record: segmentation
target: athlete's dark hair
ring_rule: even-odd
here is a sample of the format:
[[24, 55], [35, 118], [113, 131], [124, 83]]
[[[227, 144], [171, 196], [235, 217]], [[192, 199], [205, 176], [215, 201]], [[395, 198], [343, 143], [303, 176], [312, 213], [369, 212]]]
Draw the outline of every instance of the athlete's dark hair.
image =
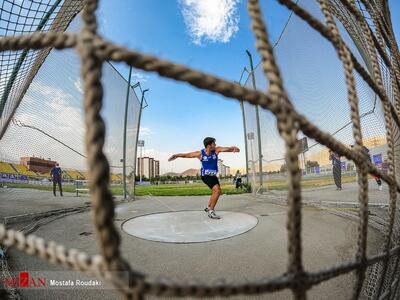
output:
[[216, 139], [212, 137], [206, 137], [203, 142], [205, 147], [207, 147], [207, 146], [212, 144], [212, 143], [216, 141]]

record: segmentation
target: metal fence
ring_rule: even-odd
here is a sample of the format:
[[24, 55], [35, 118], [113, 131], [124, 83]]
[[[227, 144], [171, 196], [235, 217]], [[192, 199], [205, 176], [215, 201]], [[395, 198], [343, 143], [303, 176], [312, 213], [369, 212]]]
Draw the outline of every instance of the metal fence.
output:
[[[347, 100], [347, 89], [344, 76], [341, 71], [342, 67], [333, 47], [329, 42], [321, 38], [319, 33], [309, 26], [299, 17], [295, 14], [290, 14], [287, 22], [281, 32], [277, 41], [274, 45], [274, 52], [289, 95], [296, 109], [324, 131], [330, 134], [350, 148], [355, 143], [352, 131], [352, 124], [350, 111]], [[260, 192], [271, 189], [267, 179], [268, 175], [281, 172], [285, 174], [285, 146], [278, 131], [276, 117], [269, 111], [245, 102], [243, 106], [246, 135], [246, 143], [250, 183], [254, 186], [253, 192]], [[359, 96], [359, 106], [363, 143], [369, 150], [371, 158], [379, 169], [386, 171], [387, 163], [387, 142], [383, 108], [376, 94], [359, 75], [355, 74], [356, 83]], [[365, 44], [358, 42], [363, 40], [356, 23], [346, 11], [340, 1], [332, 2], [332, 9], [335, 14], [344, 23], [339, 23], [340, 32], [347, 44], [365, 68], [372, 72], [371, 65]], [[300, 133], [297, 140], [306, 139], [307, 147], [299, 155], [299, 164], [303, 175], [307, 175], [312, 167], [315, 175], [320, 173], [318, 169], [322, 170], [331, 169], [332, 163], [329, 158], [329, 148]], [[244, 70], [241, 84], [247, 88], [265, 91], [269, 88], [261, 62], [252, 70], [251, 60]], [[316, 1], [299, 0], [298, 3], [318, 20], [323, 23], [324, 18]], [[381, 64], [386, 90], [393, 102], [393, 95], [390, 85], [390, 75], [385, 65]], [[342, 156], [343, 171], [355, 163]], [[398, 135], [397, 126], [393, 134]], [[278, 3], [271, 3], [271, 6], [278, 6]], [[322, 67], [329, 65], [329, 69]], [[262, 173], [258, 172], [262, 167]]]
[[[0, 67], [5, 77], [1, 77], [4, 84], [0, 86], [0, 95], [5, 99], [4, 111], [2, 117], [2, 127], [7, 125], [0, 141], [0, 182], [9, 187], [27, 187], [38, 184], [51, 186], [48, 172], [31, 171], [22, 161], [22, 157], [35, 157], [58, 162], [63, 171], [64, 184], [68, 185], [76, 180], [90, 180], [86, 162], [87, 154], [84, 144], [84, 113], [81, 102], [83, 97], [83, 83], [79, 72], [80, 58], [77, 52], [71, 49], [62, 52], [54, 50], [46, 49], [46, 59], [41, 60], [39, 66], [36, 57], [40, 51], [19, 51], [11, 56], [1, 52]], [[103, 107], [101, 113], [107, 125], [104, 150], [111, 167], [111, 181], [116, 194], [123, 195], [124, 158], [125, 156], [126, 198], [134, 195], [136, 148], [142, 91], [140, 85], [135, 82], [131, 83], [128, 92], [128, 82], [115, 68], [111, 63], [107, 62], [102, 67], [102, 82], [104, 89]], [[54, 8], [54, 14], [61, 11], [70, 17], [65, 22], [67, 32], [78, 32], [81, 27], [81, 17], [71, 20], [82, 7], [81, 1], [49, 2], [44, 1], [36, 9], [46, 16], [45, 11], [50, 11], [50, 7]], [[30, 21], [34, 24], [29, 27], [29, 19], [25, 20], [21, 31], [15, 32], [9, 29], [3, 33], [7, 36], [22, 33], [31, 33], [39, 16]], [[11, 14], [21, 7], [25, 8], [31, 1], [26, 1], [19, 4], [5, 1], [2, 9], [9, 10]], [[11, 28], [14, 18], [5, 19], [6, 11], [2, 11], [1, 25]], [[9, 194], [10, 198], [19, 197], [15, 190]], [[37, 68], [34, 78], [29, 77], [34, 67]], [[10, 93], [6, 92], [9, 84], [11, 86]], [[47, 25], [46, 29], [53, 30], [51, 25]], [[56, 23], [57, 15], [51, 21]], [[36, 60], [35, 65], [28, 63]], [[30, 10], [25, 14], [33, 14]]]

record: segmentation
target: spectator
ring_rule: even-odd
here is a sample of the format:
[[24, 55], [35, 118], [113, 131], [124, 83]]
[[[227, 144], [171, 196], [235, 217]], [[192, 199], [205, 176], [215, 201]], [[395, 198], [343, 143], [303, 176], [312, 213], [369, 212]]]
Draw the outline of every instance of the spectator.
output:
[[236, 185], [236, 189], [240, 188], [238, 187], [243, 188], [242, 184], [242, 180], [241, 175], [239, 170], [238, 169], [235, 175], [234, 180]]
[[57, 162], [56, 165], [51, 169], [50, 173], [53, 183], [53, 193], [55, 197], [56, 195], [56, 185], [58, 185], [60, 193], [60, 196], [63, 196], [62, 189], [62, 171]]
[[[378, 190], [381, 191], [382, 191], [382, 181], [380, 177], [378, 176], [373, 175], [373, 177], [375, 180], [378, 186]], [[369, 151], [370, 150], [366, 147], [364, 145], [362, 149], [363, 151], [363, 152], [366, 156], [370, 163], [371, 161], [372, 163], [371, 157]]]
[[333, 161], [332, 162], [333, 172], [334, 181], [336, 186], [337, 186], [337, 190], [342, 190], [341, 179], [341, 163], [340, 156], [336, 153], [329, 150], [329, 160]]

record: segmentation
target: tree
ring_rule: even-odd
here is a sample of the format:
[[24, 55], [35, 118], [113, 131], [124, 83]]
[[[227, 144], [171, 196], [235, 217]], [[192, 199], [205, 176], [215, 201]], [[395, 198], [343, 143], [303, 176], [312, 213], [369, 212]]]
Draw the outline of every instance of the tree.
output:
[[280, 172], [285, 173], [283, 172], [287, 172], [287, 167], [285, 162], [282, 166], [281, 164]]

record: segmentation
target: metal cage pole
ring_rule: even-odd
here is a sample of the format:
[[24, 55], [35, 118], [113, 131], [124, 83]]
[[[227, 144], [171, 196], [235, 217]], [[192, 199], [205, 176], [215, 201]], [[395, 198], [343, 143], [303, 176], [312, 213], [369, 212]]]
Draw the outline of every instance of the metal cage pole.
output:
[[[144, 109], [143, 104], [145, 93], [150, 90], [148, 89], [146, 89], [141, 92], [142, 93], [141, 97], [139, 113], [138, 119], [136, 136], [135, 149], [135, 163], [134, 178], [136, 178], [136, 169], [137, 171], [136, 165], [139, 165], [138, 171], [139, 170], [140, 181], [141, 181], [142, 167], [141, 169], [142, 164], [142, 160], [140, 160], [140, 164], [138, 164], [137, 154], [138, 144], [139, 135], [141, 119], [142, 111]], [[136, 179], [134, 179], [134, 188], [135, 190], [136, 183]]]
[[[259, 178], [260, 182], [258, 191], [261, 193], [263, 192], [263, 174], [262, 161], [263, 157], [262, 155], [261, 134], [260, 124], [259, 113], [259, 108], [257, 104], [256, 107], [256, 120], [257, 128], [258, 142], [259, 162]], [[249, 57], [251, 71], [250, 73], [252, 80], [253, 89], [256, 90], [256, 85], [254, 73], [254, 69], [253, 62], [251, 54], [247, 49], [246, 52]]]
[[245, 118], [245, 114], [243, 101], [240, 101], [240, 105], [242, 113], [243, 126], [244, 132], [245, 153], [246, 165], [246, 181], [247, 185], [249, 181], [248, 178], [249, 174], [248, 159], [248, 155], [247, 138], [247, 131]]
[[128, 111], [129, 97], [130, 91], [131, 85], [130, 87], [132, 71], [132, 67], [130, 67], [129, 71], [127, 89], [125, 105], [124, 125], [123, 140], [123, 196], [125, 201], [127, 195], [126, 180], [126, 148], [127, 128], [127, 121]]
[[[244, 138], [245, 151], [246, 167], [246, 181], [247, 185], [249, 181], [248, 177], [249, 175], [248, 156], [248, 152], [247, 137], [247, 132], [246, 121], [244, 105], [243, 100], [242, 101], [241, 99], [240, 104], [242, 115], [243, 126]], [[242, 73], [238, 82], [235, 83], [237, 83], [240, 85], [241, 85], [241, 81], [244, 73], [245, 72], [249, 73], [246, 67], [244, 67]]]

